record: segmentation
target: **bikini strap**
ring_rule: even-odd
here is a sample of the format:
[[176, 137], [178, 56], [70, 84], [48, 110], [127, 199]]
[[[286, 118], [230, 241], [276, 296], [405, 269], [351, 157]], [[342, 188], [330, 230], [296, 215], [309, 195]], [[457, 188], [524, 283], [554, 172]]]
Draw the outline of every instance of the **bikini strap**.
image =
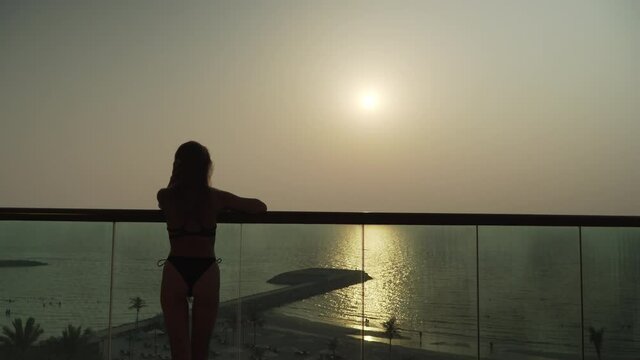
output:
[[[166, 258], [164, 259], [159, 259], [157, 262], [157, 267], [163, 267], [165, 264], [167, 260]], [[215, 262], [219, 264], [222, 263], [223, 259], [221, 258], [217, 258], [216, 257]]]

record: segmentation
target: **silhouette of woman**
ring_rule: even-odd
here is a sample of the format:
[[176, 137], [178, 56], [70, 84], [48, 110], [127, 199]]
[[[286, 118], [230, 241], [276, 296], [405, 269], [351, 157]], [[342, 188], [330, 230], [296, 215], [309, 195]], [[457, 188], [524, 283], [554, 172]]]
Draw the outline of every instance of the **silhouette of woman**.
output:
[[[165, 216], [171, 247], [170, 253], [164, 265], [161, 288], [161, 303], [173, 360], [207, 360], [209, 341], [217, 315], [219, 302], [220, 276], [218, 262], [214, 250], [217, 217], [220, 212], [227, 209], [251, 213], [261, 213], [268, 209], [261, 200], [240, 197], [211, 187], [212, 162], [207, 148], [193, 140], [181, 145], [176, 151], [171, 177], [167, 188], [160, 189], [157, 194], [158, 203]], [[188, 297], [193, 297], [191, 331], [190, 336]]]

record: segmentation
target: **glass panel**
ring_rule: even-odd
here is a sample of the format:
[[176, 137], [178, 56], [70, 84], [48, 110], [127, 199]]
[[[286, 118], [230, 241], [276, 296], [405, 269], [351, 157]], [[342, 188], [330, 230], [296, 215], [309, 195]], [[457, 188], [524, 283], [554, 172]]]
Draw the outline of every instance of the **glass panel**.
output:
[[221, 277], [220, 294], [220, 304], [219, 311], [210, 348], [210, 358], [230, 358], [237, 359], [241, 349], [240, 332], [240, 320], [239, 309], [237, 300], [240, 296], [240, 274], [241, 256], [240, 252], [242, 240], [242, 224], [218, 224], [216, 246], [216, 256], [222, 259], [219, 265]]
[[583, 258], [584, 334], [585, 359], [598, 359], [598, 349], [602, 359], [637, 359], [640, 349], [640, 228], [582, 228]]
[[[113, 330], [112, 357], [135, 358], [170, 358], [170, 349], [164, 326], [164, 320], [160, 303], [160, 289], [163, 267], [158, 265], [158, 261], [166, 258], [169, 254], [170, 246], [164, 223], [117, 223], [114, 268], [113, 315]], [[217, 228], [216, 241], [216, 256], [221, 257], [225, 260], [219, 265], [221, 270], [221, 286], [220, 297], [222, 302], [238, 297], [238, 267], [240, 236], [240, 225], [232, 224], [219, 224]], [[220, 341], [222, 320], [219, 320], [210, 343], [209, 351], [212, 357], [221, 352], [233, 353], [238, 352], [233, 346], [233, 340], [227, 331], [227, 342]], [[221, 312], [220, 319], [229, 315]]]
[[543, 358], [564, 359], [581, 359], [581, 334], [579, 236], [578, 228], [564, 227], [519, 227], [481, 226], [479, 230], [479, 288], [480, 310], [480, 358], [503, 359], [539, 359]]
[[[66, 358], [72, 355], [85, 359], [101, 359], [99, 339], [104, 337], [108, 322], [108, 310], [111, 250], [111, 223], [21, 221], [1, 221], [0, 226], [0, 306], [4, 314], [0, 319], [0, 328], [7, 326], [11, 334], [16, 332], [16, 326], [23, 329], [28, 327], [28, 319], [32, 318], [42, 332], [26, 349], [15, 345], [0, 349], [0, 359], [21, 359], [24, 351], [26, 359]], [[81, 330], [74, 347], [63, 346], [62, 339], [64, 330], [69, 336], [77, 330]], [[100, 336], [92, 337], [85, 333], [87, 328]], [[70, 333], [68, 327], [69, 323], [73, 328]], [[10, 335], [3, 332], [0, 337]]]
[[366, 225], [365, 230], [365, 270], [373, 279], [365, 283], [365, 359], [383, 359], [387, 357], [397, 359], [422, 359], [426, 358], [457, 359], [466, 356], [477, 356], [476, 235], [474, 226], [412, 226]]
[[243, 224], [241, 280], [243, 332], [244, 346], [241, 359], [248, 359], [253, 356], [310, 359], [328, 358], [334, 354], [345, 359], [357, 359], [361, 358], [362, 290], [362, 237], [360, 225]]

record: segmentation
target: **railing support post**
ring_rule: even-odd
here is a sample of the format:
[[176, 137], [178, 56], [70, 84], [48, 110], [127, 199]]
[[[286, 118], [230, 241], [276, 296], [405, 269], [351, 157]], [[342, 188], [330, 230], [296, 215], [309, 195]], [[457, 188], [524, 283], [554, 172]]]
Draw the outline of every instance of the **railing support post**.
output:
[[112, 318], [113, 296], [114, 273], [115, 251], [115, 241], [116, 225], [115, 220], [112, 224], [111, 251], [110, 268], [110, 276], [109, 295], [108, 318], [108, 326], [107, 330], [108, 332], [107, 339], [106, 360], [112, 360]]
[[361, 275], [362, 279], [361, 284], [361, 304], [362, 308], [361, 313], [361, 359], [364, 360], [365, 356], [364, 354], [365, 348], [365, 340], [364, 342], [365, 330], [364, 328], [365, 324], [365, 281], [364, 277], [365, 271], [365, 224], [361, 224]]
[[477, 321], [477, 354], [478, 360], [480, 360], [480, 311], [479, 280], [479, 227], [477, 224], [475, 227], [476, 253], [476, 299]]
[[584, 307], [583, 286], [584, 282], [583, 281], [583, 265], [582, 242], [582, 227], [580, 226], [578, 227], [579, 233], [579, 250], [580, 282], [580, 302], [581, 324], [580, 332], [581, 340], [581, 348], [582, 360], [586, 359], [585, 358], [584, 330]]

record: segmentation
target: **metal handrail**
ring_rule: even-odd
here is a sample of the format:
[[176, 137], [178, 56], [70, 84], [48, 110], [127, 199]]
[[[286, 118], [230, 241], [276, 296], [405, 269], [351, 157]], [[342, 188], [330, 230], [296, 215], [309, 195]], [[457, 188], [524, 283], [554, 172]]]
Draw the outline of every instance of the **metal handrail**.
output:
[[[480, 214], [458, 213], [398, 213], [376, 212], [319, 212], [297, 211], [270, 211], [263, 214], [247, 214], [231, 212], [221, 213], [217, 222], [224, 223], [296, 224], [356, 224], [375, 225], [382, 224], [405, 225], [486, 225], [509, 226], [566, 226], [621, 227], [640, 227], [640, 216], [567, 215], [519, 214]], [[82, 209], [60, 208], [6, 208], [0, 208], [0, 220], [49, 221], [81, 221], [104, 222], [164, 222], [164, 216], [160, 210], [126, 209]]]

